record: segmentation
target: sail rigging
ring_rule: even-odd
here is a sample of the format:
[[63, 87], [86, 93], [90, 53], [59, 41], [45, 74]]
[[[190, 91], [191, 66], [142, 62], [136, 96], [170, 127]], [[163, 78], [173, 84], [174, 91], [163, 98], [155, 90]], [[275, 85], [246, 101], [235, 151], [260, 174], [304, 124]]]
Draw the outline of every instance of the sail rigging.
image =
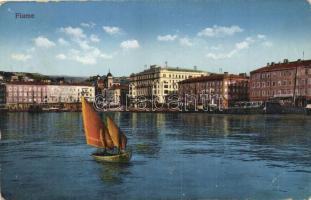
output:
[[108, 116], [106, 117], [106, 121], [108, 132], [110, 135], [114, 145], [118, 148], [120, 149], [124, 149], [126, 148], [127, 140], [126, 136], [123, 134], [119, 128], [112, 119]]
[[101, 120], [99, 116], [89, 103], [88, 103], [84, 97], [82, 97], [82, 109], [83, 121], [85, 133], [87, 144], [95, 147], [102, 148], [113, 148], [113, 143], [107, 129]]
[[127, 139], [125, 135], [124, 135], [112, 119], [108, 115], [105, 120], [105, 125], [100, 117], [94, 109], [90, 103], [89, 104], [83, 96], [82, 98], [82, 110], [83, 118], [85, 133], [87, 144], [100, 148], [107, 148], [112, 149], [116, 147], [122, 150], [126, 149]]

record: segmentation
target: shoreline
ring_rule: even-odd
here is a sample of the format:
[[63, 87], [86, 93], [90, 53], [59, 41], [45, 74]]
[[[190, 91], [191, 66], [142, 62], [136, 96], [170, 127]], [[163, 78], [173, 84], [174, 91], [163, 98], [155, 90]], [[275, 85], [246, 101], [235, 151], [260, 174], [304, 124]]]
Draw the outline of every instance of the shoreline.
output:
[[[291, 114], [306, 115], [310, 115], [310, 113], [306, 110], [308, 109], [301, 108], [297, 108], [297, 109], [277, 111], [267, 112], [263, 110], [235, 110], [231, 109], [220, 111], [198, 111], [193, 110], [185, 111], [184, 110], [178, 111], [169, 110], [171, 111], [156, 110], [152, 111], [153, 110], [112, 110], [98, 111], [96, 112], [103, 113], [115, 112], [132, 113], [190, 113], [196, 113], [215, 114], [219, 114], [240, 115], [271, 115], [275, 114], [284, 115]], [[74, 110], [72, 111], [68, 110], [64, 111], [60, 110], [56, 111], [37, 111], [17, 110], [0, 110], [0, 114], [5, 113], [33, 113], [31, 114], [40, 113], [79, 113], [82, 111], [80, 110]]]

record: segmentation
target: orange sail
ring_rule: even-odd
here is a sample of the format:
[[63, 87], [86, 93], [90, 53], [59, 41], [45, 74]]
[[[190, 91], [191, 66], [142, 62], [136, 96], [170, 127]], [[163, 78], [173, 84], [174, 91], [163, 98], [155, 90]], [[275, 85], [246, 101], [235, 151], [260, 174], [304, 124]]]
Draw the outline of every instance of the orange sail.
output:
[[101, 119], [90, 103], [89, 104], [83, 96], [82, 98], [82, 112], [83, 118], [84, 130], [87, 142], [87, 144], [100, 148], [113, 148], [114, 146], [113, 142], [108, 132], [108, 130], [105, 126], [101, 120]]
[[113, 142], [114, 146], [115, 146], [120, 149], [124, 149], [123, 150], [126, 148], [127, 140], [126, 136], [120, 131], [118, 127], [112, 119], [108, 116], [107, 117], [107, 126], [108, 132]]

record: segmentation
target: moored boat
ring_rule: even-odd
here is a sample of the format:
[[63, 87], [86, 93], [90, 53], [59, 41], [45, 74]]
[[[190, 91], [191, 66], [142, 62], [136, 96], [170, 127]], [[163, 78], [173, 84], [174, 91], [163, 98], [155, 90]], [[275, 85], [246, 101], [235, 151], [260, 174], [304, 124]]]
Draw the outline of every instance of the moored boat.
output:
[[103, 122], [100, 117], [89, 102], [82, 96], [82, 112], [83, 118], [84, 132], [86, 137], [86, 141], [88, 145], [99, 148], [102, 152], [97, 152], [92, 154], [92, 155], [96, 161], [115, 162], [126, 162], [130, 161], [131, 157], [131, 151], [127, 150], [126, 151], [127, 139], [125, 135], [108, 115]]

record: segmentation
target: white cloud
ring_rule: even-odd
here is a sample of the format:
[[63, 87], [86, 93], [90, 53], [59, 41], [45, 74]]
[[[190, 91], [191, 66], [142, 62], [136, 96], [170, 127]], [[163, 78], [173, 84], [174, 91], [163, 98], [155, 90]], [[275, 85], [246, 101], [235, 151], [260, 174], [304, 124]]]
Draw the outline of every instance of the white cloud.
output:
[[262, 46], [266, 47], [270, 47], [273, 46], [273, 43], [267, 40], [267, 36], [262, 34], [257, 34], [258, 42], [260, 40]]
[[236, 49], [240, 50], [249, 48], [249, 42], [247, 42], [246, 40], [235, 44]]
[[253, 38], [249, 37], [248, 37], [244, 40], [235, 44], [235, 48], [230, 51], [226, 53], [213, 53], [211, 52], [206, 54], [206, 57], [216, 60], [223, 59], [231, 58], [232, 57], [241, 51], [245, 49], [248, 49], [252, 44], [256, 42]]
[[59, 38], [58, 41], [59, 44], [65, 46], [65, 45], [69, 45], [69, 44], [65, 39], [61, 38]]
[[11, 53], [11, 58], [15, 60], [24, 62], [32, 58], [32, 56], [28, 54], [17, 53], [13, 53], [12, 55]]
[[[257, 37], [259, 39], [266, 39], [266, 35], [260, 34], [258, 34]], [[310, 0], [310, 1], [311, 1], [311, 0]]]
[[42, 36], [38, 36], [38, 37], [34, 39], [35, 44], [37, 47], [48, 48], [55, 46], [55, 43], [51, 41], [47, 38]]
[[100, 40], [97, 35], [93, 34], [90, 36], [90, 41], [95, 42], [95, 43], [100, 42]]
[[191, 42], [189, 38], [185, 37], [184, 38], [180, 38], [179, 41], [182, 46], [193, 46], [194, 45], [193, 42]]
[[86, 50], [88, 50], [94, 47], [90, 46], [88, 41], [86, 40], [81, 40], [77, 41], [77, 42], [81, 49]]
[[100, 59], [112, 59], [113, 57], [113, 55], [109, 55], [105, 53], [104, 53], [100, 50], [98, 48], [89, 46], [89, 49], [87, 50], [82, 50], [82, 51], [75, 49], [71, 49], [69, 50], [67, 55], [60, 54], [58, 55], [57, 56], [58, 59], [66, 59], [80, 63], [86, 65], [93, 65], [97, 64]]
[[174, 41], [178, 36], [177, 35], [173, 35], [167, 34], [169, 35], [165, 35], [161, 36], [162, 35], [157, 36], [157, 40], [160, 41]]
[[105, 54], [106, 53], [101, 53], [100, 56], [100, 58], [107, 59], [112, 59], [113, 57], [113, 55]]
[[91, 22], [87, 23], [83, 22], [79, 24], [82, 25], [80, 26], [87, 28], [93, 28], [96, 24], [93, 22]]
[[32, 48], [27, 49], [27, 52], [31, 53], [35, 51], [37, 49], [34, 47], [30, 47]]
[[86, 34], [85, 36], [83, 29], [76, 27], [78, 28], [74, 28], [70, 26], [69, 27], [61, 28], [60, 27], [60, 31], [65, 33], [70, 36], [74, 37], [76, 39], [86, 38]]
[[[94, 65], [98, 63], [101, 59], [112, 59], [114, 55], [110, 55], [103, 52], [99, 49], [97, 47], [93, 46], [93, 43], [97, 43], [101, 41], [100, 40], [98, 36], [94, 34], [88, 35], [84, 33], [83, 29], [79, 28], [74, 28], [69, 26], [69, 27], [64, 28], [60, 28], [60, 31], [66, 34], [71, 37], [73, 42], [76, 47], [77, 45], [77, 49], [71, 49], [65, 54], [60, 54], [56, 55], [56, 58], [62, 60], [68, 60], [77, 62], [86, 65]], [[91, 27], [92, 25], [85, 23], [81, 23], [81, 26], [87, 27]], [[59, 40], [60, 43], [64, 43], [64, 39]]]
[[67, 56], [63, 54], [60, 54], [56, 55], [56, 58], [61, 60], [65, 60], [67, 57]]
[[307, 1], [311, 6], [311, 0], [307, 0]]
[[230, 52], [226, 53], [210, 53], [206, 54], [206, 57], [216, 60], [231, 58], [233, 56], [237, 53], [238, 53], [239, 50], [235, 49], [231, 50]]
[[220, 45], [212, 46], [211, 49], [214, 50], [220, 50], [222, 47], [222, 45], [218, 44]]
[[96, 57], [95, 57], [91, 55], [80, 55], [82, 56], [78, 56], [74, 57], [76, 61], [82, 64], [88, 65], [92, 65], [97, 64], [97, 60]]
[[140, 46], [137, 40], [128, 40], [121, 42], [120, 47], [124, 49], [132, 49], [139, 48]]
[[272, 42], [268, 41], [266, 41], [262, 43], [263, 46], [268, 47], [272, 47], [273, 46]]
[[231, 56], [231, 54], [219, 54], [213, 53], [209, 53], [205, 55], [207, 56], [205, 57], [210, 58], [216, 60], [228, 58], [232, 57]]
[[116, 35], [121, 34], [121, 29], [118, 27], [108, 26], [104, 26], [102, 27], [105, 32], [110, 35]]
[[93, 49], [89, 51], [83, 52], [78, 51], [77, 53], [73, 53], [71, 56], [72, 59], [83, 64], [88, 65], [92, 65], [97, 64], [99, 58], [106, 59], [110, 59], [113, 57], [101, 52], [98, 48], [93, 48]]
[[217, 37], [230, 36], [243, 31], [243, 29], [238, 26], [234, 25], [229, 27], [221, 26], [214, 25], [213, 27], [208, 27], [202, 30], [197, 34], [198, 36], [213, 37]]

